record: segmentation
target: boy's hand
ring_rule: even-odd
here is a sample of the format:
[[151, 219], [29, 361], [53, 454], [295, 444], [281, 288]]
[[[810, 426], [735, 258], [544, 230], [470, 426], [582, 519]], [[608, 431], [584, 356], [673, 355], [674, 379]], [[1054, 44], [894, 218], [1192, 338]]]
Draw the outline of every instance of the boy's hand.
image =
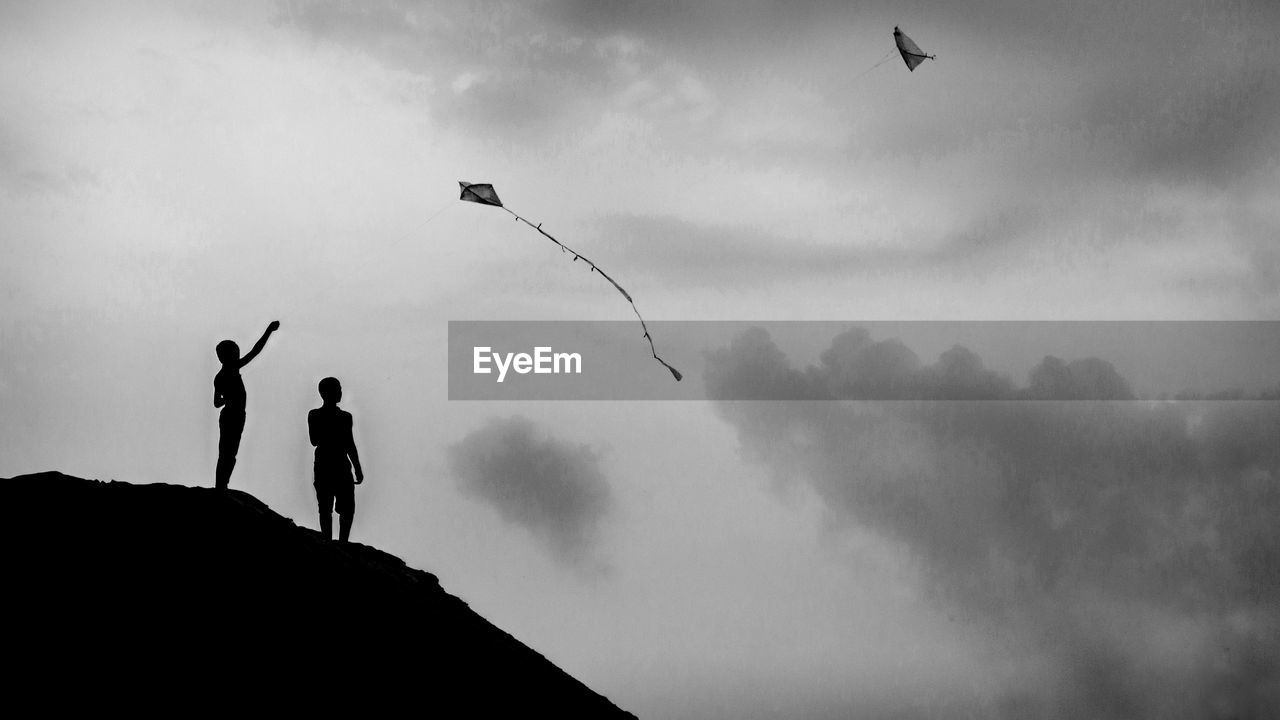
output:
[[257, 357], [264, 347], [272, 333], [278, 329], [280, 325], [279, 321], [272, 321], [252, 349], [239, 360], [239, 367], [244, 367], [251, 361]]
[[357, 471], [355, 477], [354, 484], [360, 484], [363, 482], [364, 478], [362, 471]]

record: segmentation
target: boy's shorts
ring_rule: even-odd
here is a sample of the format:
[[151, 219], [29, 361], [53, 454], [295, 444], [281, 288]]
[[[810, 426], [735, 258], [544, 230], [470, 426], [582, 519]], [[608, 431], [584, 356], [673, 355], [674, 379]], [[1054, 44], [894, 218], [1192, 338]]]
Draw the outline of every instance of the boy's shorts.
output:
[[236, 458], [245, 424], [245, 412], [225, 409], [219, 414], [219, 458]]
[[320, 513], [330, 513], [334, 511], [341, 515], [347, 515], [354, 514], [355, 505], [354, 500], [354, 483], [349, 466], [345, 468], [324, 467], [318, 462], [315, 468], [315, 479], [314, 484], [317, 497], [318, 506]]

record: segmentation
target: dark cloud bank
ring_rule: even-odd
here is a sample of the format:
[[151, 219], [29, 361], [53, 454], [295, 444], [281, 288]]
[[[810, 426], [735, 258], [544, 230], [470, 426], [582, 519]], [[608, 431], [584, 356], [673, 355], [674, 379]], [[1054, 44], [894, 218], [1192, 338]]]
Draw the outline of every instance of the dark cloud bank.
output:
[[709, 398], [722, 400], [1132, 400], [1136, 398], [1128, 382], [1107, 361], [1094, 357], [1066, 361], [1049, 355], [1030, 371], [1027, 387], [1016, 387], [1008, 377], [987, 369], [978, 354], [958, 344], [940, 355], [936, 362], [925, 366], [911, 349], [897, 339], [873, 340], [865, 328], [854, 328], [838, 334], [820, 356], [820, 365], [794, 370], [765, 330], [754, 327], [738, 336], [729, 347], [709, 353], [706, 375]]
[[[984, 368], [980, 357], [959, 346], [923, 366], [909, 348], [894, 340], [874, 342], [860, 329], [838, 335], [814, 366], [797, 371], [765, 332], [756, 329], [709, 355], [705, 381], [720, 415], [736, 427], [745, 454], [773, 470], [780, 482], [809, 484], [836, 522], [861, 525], [901, 544], [918, 563], [927, 590], [954, 618], [982, 629], [997, 652], [1028, 659], [1025, 672], [993, 699], [957, 699], [958, 716], [1133, 718], [1262, 718], [1280, 712], [1280, 402], [1121, 402], [1133, 393], [1106, 361], [1045, 358], [1022, 388]], [[727, 402], [742, 397], [826, 400], [818, 402]], [[831, 402], [831, 398], [909, 399], [895, 402]], [[952, 398], [945, 402], [910, 400], [918, 397]], [[1107, 400], [1062, 402], [1052, 398]]]
[[523, 527], [543, 543], [557, 560], [583, 572], [597, 572], [603, 568], [597, 545], [599, 525], [612, 507], [611, 488], [599, 465], [599, 457], [588, 446], [571, 444], [557, 439], [542, 431], [529, 419], [518, 417], [491, 420], [447, 449], [448, 460], [459, 487], [464, 493], [493, 507], [505, 521]]

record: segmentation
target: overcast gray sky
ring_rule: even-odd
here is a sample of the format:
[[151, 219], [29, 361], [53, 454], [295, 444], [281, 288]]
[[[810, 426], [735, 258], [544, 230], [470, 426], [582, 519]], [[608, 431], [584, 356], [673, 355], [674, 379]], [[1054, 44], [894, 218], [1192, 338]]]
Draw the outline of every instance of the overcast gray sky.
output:
[[[630, 311], [612, 289], [501, 211], [457, 201], [457, 180], [493, 182], [508, 205], [609, 269], [654, 320], [1278, 320], [1280, 309], [1280, 6], [1273, 2], [987, 0], [980, 2], [291, 2], [0, 3], [0, 477], [52, 468], [91, 478], [211, 485], [218, 429], [210, 392], [219, 339], [250, 345], [272, 318], [283, 327], [245, 374], [249, 422], [233, 484], [314, 527], [305, 421], [319, 377], [340, 377], [366, 470], [354, 535], [432, 571], [480, 612], [641, 717], [1141, 717], [1258, 715], [1277, 699], [1277, 620], [1257, 603], [1276, 599], [1277, 536], [1274, 414], [1151, 409], [921, 415], [901, 410], [869, 429], [863, 407], [712, 403], [448, 403], [445, 370], [447, 320], [630, 320]], [[761, 351], [779, 372], [815, 366], [832, 335], [805, 347], [727, 349], [708, 373]], [[982, 359], [1026, 386], [1030, 359], [1050, 352], [1004, 340]], [[911, 72], [890, 53], [895, 24], [936, 57]], [[663, 357], [700, 369], [704, 360], [676, 344]], [[903, 338], [928, 366], [941, 349]], [[1169, 374], [1144, 366], [1135, 385]], [[749, 363], [736, 379], [765, 384]]]

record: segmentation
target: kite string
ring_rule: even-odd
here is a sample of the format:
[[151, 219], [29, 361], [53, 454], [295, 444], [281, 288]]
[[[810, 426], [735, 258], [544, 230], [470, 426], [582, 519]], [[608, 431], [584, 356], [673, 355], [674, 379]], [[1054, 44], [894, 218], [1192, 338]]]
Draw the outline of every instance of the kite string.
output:
[[[892, 48], [873, 65], [862, 72], [850, 78], [847, 82], [852, 83], [861, 78], [891, 59], [893, 55], [897, 52], [896, 48]], [[764, 136], [772, 135], [775, 132], [793, 123], [793, 119], [787, 118], [767, 128], [762, 132], [757, 134]]]
[[415, 232], [422, 229], [443, 212], [453, 206], [454, 202], [450, 202], [444, 205], [443, 205], [426, 220], [421, 225], [416, 228]]
[[889, 60], [896, 51], [896, 48], [890, 50], [872, 66], [850, 79], [850, 82], [856, 80], [869, 73]]
[[[391, 242], [391, 246], [400, 246], [412, 239], [437, 217], [453, 206], [453, 201], [443, 205], [430, 215], [425, 221], [413, 225], [410, 230], [400, 234], [396, 234]], [[368, 269], [370, 265], [376, 262], [377, 254], [363, 253], [355, 268], [362, 272]]]
[[410, 230], [402, 234], [398, 234], [394, 243], [396, 246], [402, 244], [410, 240], [440, 215], [453, 206], [454, 202], [450, 202], [441, 206], [424, 221], [413, 225]]
[[575, 262], [580, 259], [587, 263], [591, 271], [597, 272], [615, 287], [630, 304], [643, 329], [643, 337], [650, 343], [652, 357], [670, 371], [677, 381], [682, 380], [682, 374], [657, 354], [655, 345], [646, 323], [629, 293], [616, 281], [592, 261], [584, 255], [566, 245], [542, 229], [540, 224], [536, 225], [504, 206], [499, 206], [517, 220], [524, 223], [534, 229], [560, 247], [562, 252], [566, 251], [572, 254]]

